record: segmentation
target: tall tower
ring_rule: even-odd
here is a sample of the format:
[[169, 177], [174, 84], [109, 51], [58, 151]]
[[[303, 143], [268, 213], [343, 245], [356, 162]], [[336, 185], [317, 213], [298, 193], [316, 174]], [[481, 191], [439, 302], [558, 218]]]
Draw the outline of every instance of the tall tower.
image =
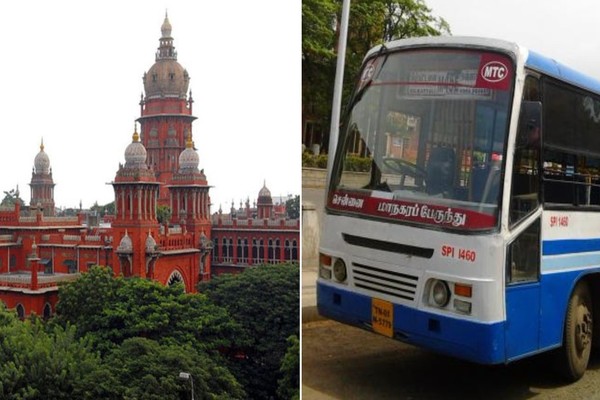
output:
[[48, 155], [44, 151], [43, 139], [40, 145], [40, 151], [36, 156], [34, 160], [34, 166], [30, 185], [31, 189], [31, 195], [30, 208], [37, 208], [42, 207], [44, 216], [54, 216], [55, 203], [54, 200], [54, 184], [52, 176], [52, 172]]
[[[179, 170], [179, 155], [184, 151], [186, 139], [191, 134], [192, 122], [197, 118], [192, 115], [192, 97], [190, 91], [189, 100], [187, 94], [190, 78], [188, 73], [177, 61], [177, 53], [173, 44], [171, 33], [172, 28], [167, 15], [165, 15], [154, 64], [143, 76], [144, 92], [140, 103], [141, 109], [141, 117], [137, 120], [141, 126], [141, 142], [147, 150], [147, 163], [153, 169], [159, 183], [170, 184], [174, 174]], [[163, 185], [160, 190], [158, 202], [161, 205], [169, 205], [169, 196], [167, 188]]]
[[153, 172], [146, 163], [147, 151], [139, 140], [138, 130], [134, 130], [132, 141], [125, 150], [125, 165], [120, 165], [113, 184], [115, 195], [115, 219], [112, 224], [114, 241], [119, 245], [113, 253], [113, 265], [121, 273], [126, 276], [134, 276], [147, 277], [151, 268], [150, 262], [155, 261], [154, 247], [149, 245], [158, 235], [158, 223], [156, 212], [159, 187]]
[[209, 187], [204, 172], [199, 170], [199, 157], [196, 151], [190, 133], [187, 140], [185, 149], [178, 158], [179, 168], [173, 177], [172, 182], [168, 187], [170, 194], [169, 206], [172, 211], [172, 223], [185, 227], [186, 231], [192, 234], [194, 244], [200, 251], [200, 258], [198, 275], [200, 280], [208, 279], [210, 275], [210, 258], [206, 258], [209, 250], [206, 245], [212, 246], [211, 237], [210, 206]]

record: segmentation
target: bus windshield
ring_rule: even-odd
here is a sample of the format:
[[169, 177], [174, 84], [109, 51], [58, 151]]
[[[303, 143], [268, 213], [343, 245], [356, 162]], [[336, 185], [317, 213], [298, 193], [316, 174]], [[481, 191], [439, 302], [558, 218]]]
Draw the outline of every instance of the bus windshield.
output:
[[513, 85], [514, 66], [510, 58], [498, 53], [460, 49], [414, 49], [388, 53], [383, 46], [378, 54], [368, 59], [363, 68], [340, 135], [328, 199], [328, 208], [337, 212], [359, 214], [401, 222], [454, 229], [489, 230], [497, 227], [511, 94]]

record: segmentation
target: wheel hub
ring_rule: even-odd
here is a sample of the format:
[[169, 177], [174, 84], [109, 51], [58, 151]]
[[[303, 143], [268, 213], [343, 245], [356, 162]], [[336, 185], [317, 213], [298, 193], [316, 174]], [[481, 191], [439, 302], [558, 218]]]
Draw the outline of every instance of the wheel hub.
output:
[[591, 344], [592, 332], [592, 318], [591, 314], [588, 309], [585, 305], [579, 305], [577, 309], [577, 313], [575, 329], [575, 343], [578, 354], [582, 352]]

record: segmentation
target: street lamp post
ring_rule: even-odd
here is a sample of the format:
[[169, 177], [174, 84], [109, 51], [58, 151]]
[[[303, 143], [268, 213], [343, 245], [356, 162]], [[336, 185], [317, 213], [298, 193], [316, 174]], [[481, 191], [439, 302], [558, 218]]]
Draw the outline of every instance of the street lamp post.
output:
[[179, 374], [179, 378], [182, 379], [186, 380], [190, 380], [191, 386], [191, 400], [194, 400], [194, 392], [193, 379], [191, 374], [186, 372], [180, 372]]

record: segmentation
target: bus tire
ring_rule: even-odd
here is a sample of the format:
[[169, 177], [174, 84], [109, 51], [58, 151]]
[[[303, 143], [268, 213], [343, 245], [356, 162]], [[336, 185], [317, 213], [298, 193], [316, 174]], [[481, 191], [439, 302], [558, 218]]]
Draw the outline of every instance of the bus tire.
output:
[[576, 286], [569, 300], [565, 320], [563, 338], [563, 345], [559, 350], [557, 355], [558, 369], [562, 376], [569, 382], [574, 382], [580, 379], [584, 374], [587, 368], [590, 356], [592, 345], [592, 336], [593, 318], [592, 299], [587, 282], [581, 281]]

